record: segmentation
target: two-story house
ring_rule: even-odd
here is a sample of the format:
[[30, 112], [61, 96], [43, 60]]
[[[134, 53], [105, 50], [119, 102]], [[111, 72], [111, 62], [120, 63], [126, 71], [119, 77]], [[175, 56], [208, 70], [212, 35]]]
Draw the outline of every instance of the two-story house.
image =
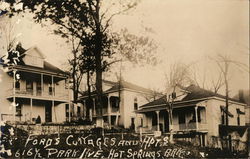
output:
[[[112, 125], [117, 125], [122, 126], [125, 128], [130, 128], [135, 129], [142, 124], [142, 116], [135, 113], [136, 110], [138, 110], [139, 106], [148, 103], [150, 98], [152, 97], [153, 91], [128, 82], [123, 80], [119, 82], [115, 82], [103, 80], [103, 90], [104, 94], [103, 105], [103, 119], [105, 124]], [[95, 123], [97, 114], [96, 104], [95, 106], [96, 99], [95, 101], [96, 95], [93, 91], [91, 95], [93, 105], [91, 106], [90, 113], [91, 118]], [[81, 102], [82, 101], [84, 109], [86, 109], [88, 96], [86, 91], [80, 98]]]
[[40, 116], [41, 122], [62, 122], [66, 121], [69, 116], [69, 89], [65, 86], [67, 86], [67, 82], [68, 76], [65, 72], [54, 66], [45, 60], [45, 57], [42, 53], [37, 47], [33, 47], [27, 50], [26, 50], [19, 46], [20, 52], [20, 62], [16, 65], [8, 66], [7, 68], [1, 69], [1, 78], [0, 86], [1, 90], [0, 99], [0, 116], [1, 120], [11, 121], [28, 122], [34, 123], [36, 119]]
[[[169, 133], [169, 129], [171, 128], [175, 138], [181, 138], [190, 141], [194, 139], [202, 146], [216, 146], [221, 147], [220, 143], [214, 141], [216, 138], [224, 136], [231, 135], [231, 139], [236, 139], [243, 142], [246, 142], [246, 137], [247, 133], [245, 125], [245, 108], [246, 104], [242, 103], [237, 100], [230, 98], [229, 101], [229, 106], [227, 111], [225, 104], [225, 97], [207, 90], [205, 90], [194, 85], [189, 85], [191, 86], [185, 88], [181, 87], [176, 88], [174, 95], [175, 99], [171, 105], [171, 100], [167, 100], [173, 96], [170, 91], [171, 96], [166, 95], [154, 101], [141, 106], [137, 113], [143, 115], [143, 133], [151, 133], [154, 131], [161, 131], [164, 133]], [[169, 110], [172, 110], [172, 116], [173, 121], [171, 127], [170, 126]], [[226, 125], [226, 115], [228, 115], [229, 121], [228, 127]], [[172, 109], [169, 108], [172, 104]]]

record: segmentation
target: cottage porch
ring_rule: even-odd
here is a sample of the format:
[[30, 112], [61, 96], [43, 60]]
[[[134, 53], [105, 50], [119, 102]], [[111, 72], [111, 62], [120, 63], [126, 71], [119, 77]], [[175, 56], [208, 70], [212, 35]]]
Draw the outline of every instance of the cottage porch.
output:
[[172, 112], [173, 120], [171, 125], [170, 120], [169, 113], [171, 112], [169, 111], [166, 106], [165, 109], [163, 106], [159, 107], [152, 107], [149, 109], [142, 109], [136, 112], [138, 113], [142, 113], [143, 115], [143, 126], [141, 129], [142, 133], [152, 133], [155, 131], [160, 131], [163, 133], [169, 133], [171, 128], [173, 133], [177, 133], [190, 131], [203, 132], [207, 132], [206, 111], [206, 107], [201, 105], [195, 104], [191, 104], [193, 105], [182, 105], [181, 107], [175, 106], [174, 107]]

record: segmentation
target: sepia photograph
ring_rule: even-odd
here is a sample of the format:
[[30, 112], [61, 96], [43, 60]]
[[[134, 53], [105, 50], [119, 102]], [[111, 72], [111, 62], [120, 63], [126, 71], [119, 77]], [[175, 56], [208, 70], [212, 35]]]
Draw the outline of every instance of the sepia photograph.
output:
[[117, 159], [130, 158], [134, 159], [157, 158], [250, 158], [250, 99], [249, 8], [249, 0], [63, 0], [0, 0], [0, 158], [66, 158], [78, 158], [83, 159], [94, 158]]

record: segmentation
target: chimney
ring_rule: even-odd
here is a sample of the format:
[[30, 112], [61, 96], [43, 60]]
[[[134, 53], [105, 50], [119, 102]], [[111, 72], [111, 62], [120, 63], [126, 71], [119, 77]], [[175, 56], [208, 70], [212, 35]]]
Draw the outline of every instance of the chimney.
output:
[[245, 103], [243, 90], [239, 90], [239, 101], [243, 103]]

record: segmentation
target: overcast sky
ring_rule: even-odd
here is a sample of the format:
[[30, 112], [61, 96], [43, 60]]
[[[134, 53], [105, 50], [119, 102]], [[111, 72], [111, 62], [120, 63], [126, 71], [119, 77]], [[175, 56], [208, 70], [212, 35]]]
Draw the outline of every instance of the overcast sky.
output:
[[[116, 16], [113, 22], [113, 30], [118, 31], [122, 28], [126, 28], [133, 34], [148, 36], [154, 40], [158, 47], [155, 53], [160, 62], [157, 66], [153, 66], [137, 67], [129, 65], [124, 66], [123, 76], [126, 80], [139, 85], [151, 88], [158, 88], [162, 90], [164, 83], [164, 73], [168, 73], [170, 63], [181, 62], [187, 64], [194, 63], [195, 67], [198, 71], [199, 77], [209, 79], [218, 75], [218, 69], [208, 58], [213, 57], [217, 54], [228, 54], [231, 58], [249, 66], [249, 4], [248, 0], [211, 0], [207, 1], [201, 0], [142, 0], [138, 5], [135, 10], [132, 10], [129, 14]], [[33, 23], [31, 18], [25, 15], [15, 29], [15, 34], [22, 33], [19, 39], [25, 48], [36, 45], [46, 56], [48, 61], [58, 66], [63, 68], [70, 53], [70, 49], [64, 41], [51, 33], [52, 27], [41, 27], [41, 25]], [[232, 65], [230, 72], [230, 87], [233, 93], [239, 89], [245, 89], [249, 88], [249, 73], [243, 71], [238, 69]], [[115, 79], [106, 74], [106, 78]]]

